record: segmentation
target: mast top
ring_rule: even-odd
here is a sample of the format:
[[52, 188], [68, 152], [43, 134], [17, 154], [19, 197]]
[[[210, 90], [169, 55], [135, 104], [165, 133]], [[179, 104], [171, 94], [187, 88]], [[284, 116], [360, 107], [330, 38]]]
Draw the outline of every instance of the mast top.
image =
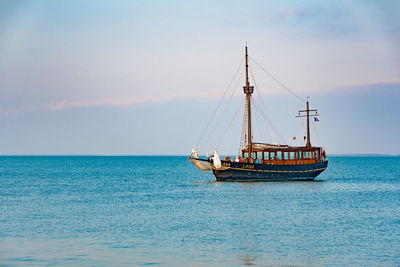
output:
[[247, 43], [246, 41], [245, 52], [245, 65], [246, 79], [246, 83], [244, 87], [243, 87], [245, 95], [251, 95], [254, 91], [254, 86], [250, 86], [249, 78], [248, 73], [248, 52]]
[[298, 116], [295, 117], [306, 117], [307, 119], [307, 137], [306, 135], [307, 141], [306, 146], [307, 148], [311, 148], [312, 146], [310, 140], [310, 134], [309, 117], [314, 117], [318, 116], [318, 113], [316, 109], [309, 109], [309, 97], [307, 97], [306, 106], [306, 110], [301, 110], [298, 112]]

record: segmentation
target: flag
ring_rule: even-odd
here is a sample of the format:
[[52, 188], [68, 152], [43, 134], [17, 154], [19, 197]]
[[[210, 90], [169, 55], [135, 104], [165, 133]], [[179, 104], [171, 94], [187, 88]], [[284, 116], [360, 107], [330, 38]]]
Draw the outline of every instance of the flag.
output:
[[315, 117], [314, 118], [314, 119], [317, 123], [319, 120], [319, 119]]

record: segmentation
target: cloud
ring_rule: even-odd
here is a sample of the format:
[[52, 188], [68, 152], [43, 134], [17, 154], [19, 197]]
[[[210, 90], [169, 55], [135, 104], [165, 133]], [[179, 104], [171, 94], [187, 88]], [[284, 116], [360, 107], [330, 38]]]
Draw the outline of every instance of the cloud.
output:
[[74, 108], [87, 107], [113, 106], [125, 106], [141, 104], [150, 103], [165, 102], [178, 99], [191, 99], [195, 98], [206, 99], [212, 99], [221, 97], [222, 93], [215, 91], [209, 91], [203, 94], [173, 95], [147, 96], [138, 97], [132, 98], [109, 98], [97, 100], [89, 101], [76, 101], [64, 100], [59, 102], [46, 104], [45, 108], [48, 110], [55, 111]]
[[72, 108], [85, 107], [109, 106], [123, 106], [135, 104], [139, 104], [143, 103], [150, 102], [164, 101], [170, 99], [167, 97], [158, 97], [153, 99], [149, 97], [140, 97], [136, 98], [112, 98], [90, 101], [76, 101], [64, 100], [59, 102], [46, 104], [46, 108], [50, 110], [60, 110]]
[[159, 103], [182, 99], [218, 99], [222, 97], [223, 93], [224, 92], [213, 90], [202, 93], [194, 94], [176, 94], [153, 96], [142, 96], [131, 98], [115, 98], [117, 97], [92, 100], [87, 100], [83, 101], [77, 100], [69, 100], [65, 99], [57, 102], [52, 102], [42, 105], [38, 104], [38, 105], [26, 103], [17, 107], [4, 108], [0, 107], [0, 116], [10, 116], [14, 115], [41, 111], [45, 110], [50, 111], [58, 111], [70, 109], [98, 107], [118, 107], [144, 104], [151, 103]]
[[[218, 99], [222, 97], [223, 93], [222, 91], [207, 91], [207, 92], [195, 94], [177, 95], [177, 94], [153, 96], [145, 96], [130, 98], [109, 98], [90, 101], [79, 101], [63, 100], [59, 102], [49, 103], [45, 105], [45, 109], [52, 111], [56, 111], [68, 109], [87, 107], [112, 107], [136, 105], [150, 103], [166, 102], [174, 100], [185, 99]], [[328, 91], [346, 91], [363, 92], [367, 90], [377, 90], [381, 87], [394, 86], [400, 86], [400, 78], [397, 77], [390, 80], [367, 83], [354, 83], [345, 85], [327, 90]], [[270, 94], [285, 93], [285, 90], [280, 89], [270, 91], [261, 91], [261, 95]], [[38, 108], [30, 107], [32, 108], [26, 108], [13, 113], [27, 112], [38, 110]], [[233, 90], [229, 90], [226, 97], [229, 97]], [[3, 114], [10, 114], [10, 112], [3, 112]], [[237, 96], [237, 90], [235, 94]]]
[[[189, 94], [176, 94], [153, 96], [143, 96], [131, 98], [109, 98], [83, 101], [75, 100], [69, 100], [65, 99], [61, 101], [48, 103], [41, 106], [27, 105], [10, 109], [0, 108], [0, 115], [7, 116], [24, 113], [34, 112], [42, 110], [57, 111], [80, 108], [101, 107], [118, 107], [144, 104], [151, 103], [161, 103], [175, 100], [190, 99], [199, 99], [218, 100], [223, 96], [224, 92], [215, 90], [213, 91], [207, 91], [203, 93]], [[328, 93], [332, 92], [343, 93], [356, 93], [371, 92], [383, 89], [393, 88], [395, 89], [400, 88], [400, 77], [396, 77], [390, 80], [364, 83], [355, 83], [347, 84], [337, 87], [333, 87], [323, 91], [318, 91]], [[282, 94], [288, 93], [283, 88], [274, 87], [267, 90], [260, 90], [261, 95]], [[225, 94], [225, 99], [230, 97], [233, 92], [230, 90]], [[242, 90], [236, 90], [233, 95], [236, 96], [241, 95]], [[311, 92], [294, 92], [300, 95], [308, 94]]]
[[396, 88], [400, 86], [400, 78], [396, 77], [395, 78], [388, 80], [384, 80], [375, 82], [361, 83], [363, 82], [357, 83], [352, 83], [335, 88], [333, 89], [337, 91], [341, 91], [345, 90], [348, 91], [349, 89], [353, 91], [357, 91], [358, 92], [368, 90], [378, 90], [379, 88], [396, 87]]
[[307, 11], [302, 9], [294, 8], [290, 8], [283, 10], [283, 14], [286, 15], [295, 15], [299, 16], [307, 14]]

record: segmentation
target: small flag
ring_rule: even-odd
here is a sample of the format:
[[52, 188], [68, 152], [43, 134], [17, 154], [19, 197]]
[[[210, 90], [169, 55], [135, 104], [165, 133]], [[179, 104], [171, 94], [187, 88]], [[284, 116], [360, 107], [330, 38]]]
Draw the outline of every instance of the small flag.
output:
[[314, 119], [317, 123], [319, 120], [319, 119], [315, 117], [314, 118]]

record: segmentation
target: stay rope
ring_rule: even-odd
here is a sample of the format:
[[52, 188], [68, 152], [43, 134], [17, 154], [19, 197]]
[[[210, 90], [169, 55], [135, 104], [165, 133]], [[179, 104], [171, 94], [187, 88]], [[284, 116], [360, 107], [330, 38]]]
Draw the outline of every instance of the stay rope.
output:
[[[267, 110], [266, 106], [261, 95], [259, 87], [257, 86], [253, 71], [252, 70], [251, 66], [249, 64], [250, 73], [252, 77], [257, 93], [261, 103], [261, 108], [259, 108], [263, 116], [265, 122], [267, 122], [278, 140], [282, 141], [285, 143], [286, 143], [283, 137], [282, 137], [274, 126], [269, 116], [268, 117], [268, 113], [265, 113], [264, 110]], [[255, 101], [254, 103], [256, 103]]]
[[271, 120], [269, 118], [264, 112], [257, 102], [254, 101], [253, 103], [255, 104], [254, 106], [259, 110], [262, 115], [261, 117], [264, 119], [264, 122], [269, 123], [269, 124], [275, 135], [276, 139], [277, 139], [282, 142], [287, 144], [286, 140], [279, 134], [273, 125]]
[[231, 86], [237, 75], [239, 71], [243, 64], [245, 57], [243, 57], [241, 61], [241, 62], [237, 68], [233, 77], [229, 83], [223, 95], [215, 109], [208, 123], [204, 129], [198, 142], [196, 143], [198, 144], [197, 147], [200, 147], [201, 141], [203, 140], [203, 136], [204, 138], [206, 132], [210, 126], [213, 119], [224, 99]]
[[[256, 129], [257, 128], [259, 132], [260, 133], [261, 133], [260, 137], [264, 137], [266, 138], [265, 140], [269, 139], [265, 137], [269, 136], [267, 134], [268, 130], [265, 129], [268, 127], [266, 127], [263, 119], [262, 118], [261, 112], [254, 112], [254, 119], [255, 123], [253, 123], [257, 125]], [[254, 106], [255, 108], [256, 106], [255, 100], [253, 97], [252, 99]], [[253, 134], [253, 131], [252, 132]]]
[[239, 78], [225, 106], [216, 123], [214, 127], [209, 134], [207, 139], [206, 140], [205, 144], [204, 142], [204, 147], [207, 145], [210, 139], [213, 135], [224, 115], [229, 106], [231, 100], [233, 96], [237, 90], [238, 86], [239, 88], [239, 83], [240, 83], [243, 76], [243, 73], [242, 73]]
[[285, 89], [288, 91], [297, 98], [304, 103], [306, 103], [306, 101], [302, 98], [296, 94], [281, 82], [276, 78], [269, 72], [264, 69], [260, 64], [251, 57], [249, 56], [250, 59], [265, 73], [269, 76], [280, 85]]
[[242, 107], [244, 102], [244, 100], [236, 111], [229, 125], [224, 134], [218, 142], [216, 148], [217, 151], [222, 141], [225, 137], [228, 132], [232, 126], [235, 119], [236, 118], [239, 111]]

